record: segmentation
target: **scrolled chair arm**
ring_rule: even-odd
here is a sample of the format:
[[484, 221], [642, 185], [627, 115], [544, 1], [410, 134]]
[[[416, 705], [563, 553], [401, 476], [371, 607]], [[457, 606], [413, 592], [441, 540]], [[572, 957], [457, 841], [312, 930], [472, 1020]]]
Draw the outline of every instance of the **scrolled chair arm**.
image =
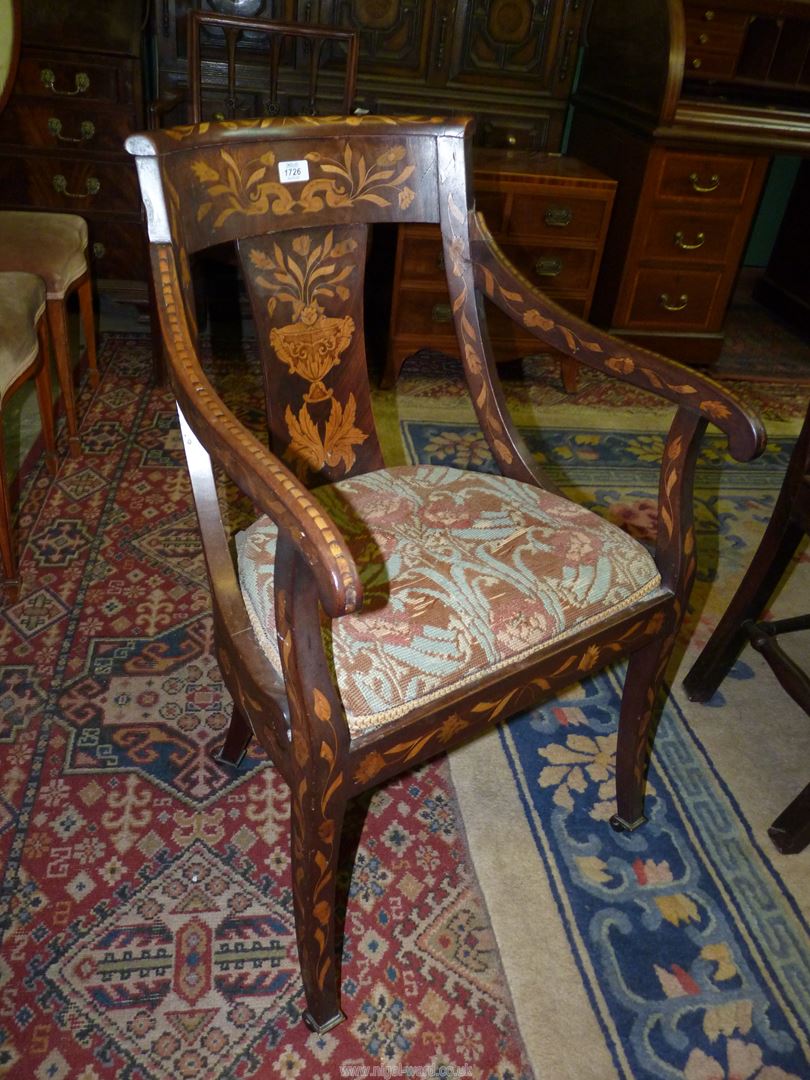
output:
[[732, 393], [710, 378], [675, 361], [617, 338], [568, 312], [533, 286], [509, 261], [492, 237], [482, 217], [474, 212], [469, 216], [473, 260], [477, 287], [506, 314], [547, 345], [609, 376], [632, 384], [700, 415], [714, 424], [726, 434], [731, 455], [738, 461], [749, 461], [765, 450], [766, 433], [760, 418]]

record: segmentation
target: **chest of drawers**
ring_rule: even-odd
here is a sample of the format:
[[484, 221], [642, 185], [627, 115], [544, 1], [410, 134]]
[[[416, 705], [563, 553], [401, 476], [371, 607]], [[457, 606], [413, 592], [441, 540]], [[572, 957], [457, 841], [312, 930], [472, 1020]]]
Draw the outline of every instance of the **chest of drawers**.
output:
[[[690, 364], [710, 366], [717, 361], [723, 347], [723, 327], [771, 161], [778, 154], [807, 155], [810, 144], [810, 66], [807, 61], [810, 38], [810, 4], [803, 0], [655, 0], [590, 0], [586, 46], [582, 53], [569, 130], [568, 151], [618, 179], [617, 195], [592, 308], [592, 320], [622, 336]], [[777, 208], [770, 199], [765, 209], [769, 219]], [[793, 281], [802, 275], [795, 265], [788, 272]]]
[[593, 303], [593, 320], [645, 346], [693, 364], [711, 365], [722, 349], [724, 321], [770, 161], [768, 155], [731, 149], [683, 149], [639, 138], [604, 119], [581, 116], [572, 143], [580, 153], [586, 144], [602, 152], [600, 161], [614, 155], [620, 195]]
[[[567, 156], [486, 150], [476, 152], [474, 176], [476, 204], [502, 248], [524, 276], [573, 313], [588, 316], [615, 193], [616, 181]], [[393, 384], [406, 357], [426, 346], [456, 356], [457, 346], [445, 282], [440, 233], [436, 226], [402, 226], [398, 233], [385, 385]], [[497, 361], [504, 362], [537, 352], [537, 341], [493, 306], [487, 305], [488, 328]], [[573, 381], [573, 370], [567, 370], [567, 382]]]
[[657, 330], [674, 326], [682, 333], [719, 333], [762, 186], [768, 159], [752, 155], [676, 151], [658, 147], [650, 154], [621, 286], [613, 315], [614, 324], [630, 331]]
[[98, 287], [124, 300], [145, 297], [146, 250], [136, 175], [131, 160], [122, 147], [126, 136], [144, 126], [140, 48], [140, 3], [110, 2], [101, 13], [93, 4], [69, 4], [59, 0], [45, 6], [28, 0], [23, 6], [22, 50], [13, 93], [0, 118], [0, 208], [54, 210], [80, 214], [89, 223], [92, 276]]

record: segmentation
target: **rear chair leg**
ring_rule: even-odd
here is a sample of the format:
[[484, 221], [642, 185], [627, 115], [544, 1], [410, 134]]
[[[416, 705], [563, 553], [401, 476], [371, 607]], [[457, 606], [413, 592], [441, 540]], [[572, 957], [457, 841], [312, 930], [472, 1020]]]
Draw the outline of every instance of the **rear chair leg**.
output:
[[252, 728], [248, 720], [234, 703], [231, 719], [223, 746], [213, 757], [217, 762], [238, 768], [242, 761], [253, 736]]

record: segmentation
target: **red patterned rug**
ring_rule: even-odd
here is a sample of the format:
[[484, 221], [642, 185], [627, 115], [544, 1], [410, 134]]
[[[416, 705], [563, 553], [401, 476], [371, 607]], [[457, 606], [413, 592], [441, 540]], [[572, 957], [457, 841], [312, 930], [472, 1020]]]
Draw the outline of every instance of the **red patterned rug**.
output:
[[280, 1076], [313, 1080], [360, 1074], [361, 1067], [386, 1066], [390, 1075], [470, 1076], [506, 1080], [531, 1077], [485, 907], [471, 867], [444, 759], [389, 784], [371, 799], [347, 893], [342, 966], [344, 1025], [321, 1037], [307, 1031], [300, 1019], [303, 1000], [294, 947], [286, 790], [271, 765], [255, 752], [236, 774], [211, 760], [227, 722], [230, 706], [212, 656], [209, 599], [171, 395], [151, 387], [148, 337], [105, 335], [101, 344], [102, 385], [83, 405], [82, 458], [64, 463], [55, 483], [36, 465], [22, 483], [23, 589], [19, 601], [0, 610], [0, 851], [3, 903], [0, 960], [0, 1074], [22, 1080], [149, 1080]]

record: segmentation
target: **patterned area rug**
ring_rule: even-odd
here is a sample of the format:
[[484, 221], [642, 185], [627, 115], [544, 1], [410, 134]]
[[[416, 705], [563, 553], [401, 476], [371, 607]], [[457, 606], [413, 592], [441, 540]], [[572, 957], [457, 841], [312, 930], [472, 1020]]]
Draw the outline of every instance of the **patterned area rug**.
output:
[[[148, 387], [148, 341], [142, 336], [107, 336], [102, 351], [106, 371], [99, 392], [84, 402], [83, 459], [66, 463], [54, 484], [36, 468], [23, 484], [23, 596], [0, 612], [0, 843], [4, 904], [0, 975], [0, 1074], [22, 1079], [295, 1077], [323, 1080], [382, 1066], [392, 1075], [476, 1076], [488, 1080], [651, 1078], [791, 1080], [810, 1075], [806, 855], [780, 861], [764, 837], [765, 826], [800, 787], [804, 730], [779, 700], [758, 690], [766, 676], [746, 657], [710, 710], [674, 700], [658, 734], [647, 827], [628, 837], [610, 832], [615, 718], [621, 672], [610, 672], [512, 725], [389, 785], [372, 798], [347, 896], [342, 968], [345, 1024], [323, 1037], [306, 1032], [293, 942], [285, 790], [258, 752], [235, 775], [210, 760], [228, 718], [228, 701], [212, 659], [207, 591], [171, 398]], [[606, 411], [608, 388], [587, 383], [573, 401], [559, 395], [557, 366], [539, 361], [531, 382], [515, 378], [508, 387], [517, 422], [555, 479], [597, 508], [614, 502], [616, 519], [646, 536], [667, 411], [624, 394]], [[704, 641], [728, 591], [766, 520], [795, 433], [801, 402], [761, 386], [773, 442], [762, 460], [744, 471], [726, 462], [719, 438], [710, 440], [698, 477], [702, 577], [690, 619]], [[394, 458], [492, 467], [450, 370], [406, 371], [395, 395], [378, 395], [374, 406], [396, 434], [388, 449]], [[739, 700], [769, 721], [774, 765]], [[257, 397], [246, 380], [240, 389], [248, 419]]]
[[0, 1075], [27, 1080], [149, 1080], [291, 1077], [325, 1080], [384, 1065], [392, 1075], [472, 1075], [505, 1080], [531, 1077], [485, 906], [471, 869], [446, 760], [440, 760], [377, 791], [371, 801], [346, 902], [341, 988], [347, 1023], [319, 1038], [299, 1020], [303, 1002], [294, 944], [286, 790], [272, 767], [256, 752], [236, 774], [211, 760], [229, 718], [229, 704], [213, 659], [208, 595], [172, 397], [151, 387], [148, 337], [106, 336], [100, 352], [105, 374], [93, 400], [83, 400], [82, 459], [66, 462], [52, 485], [37, 467], [23, 484], [23, 595], [0, 611], [0, 843], [3, 908], [0, 959]]

